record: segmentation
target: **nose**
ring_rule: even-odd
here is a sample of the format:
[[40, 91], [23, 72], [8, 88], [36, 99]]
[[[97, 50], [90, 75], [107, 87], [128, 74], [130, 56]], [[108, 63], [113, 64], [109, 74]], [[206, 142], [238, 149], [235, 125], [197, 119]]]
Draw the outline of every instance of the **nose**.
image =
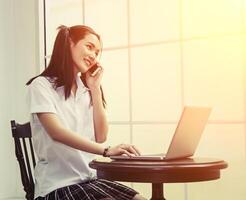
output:
[[96, 58], [96, 53], [91, 53], [89, 56], [90, 60], [93, 60], [93, 62]]
[[97, 61], [96, 57], [97, 59], [97, 57], [95, 53], [93, 53], [89, 55], [89, 58], [92, 63], [98, 62]]

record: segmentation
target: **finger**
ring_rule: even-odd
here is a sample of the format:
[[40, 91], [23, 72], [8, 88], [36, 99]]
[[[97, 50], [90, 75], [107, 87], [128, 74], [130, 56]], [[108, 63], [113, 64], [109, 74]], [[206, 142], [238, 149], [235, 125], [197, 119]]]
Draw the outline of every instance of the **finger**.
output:
[[94, 77], [95, 77], [96, 80], [100, 80], [101, 79], [103, 74], [103, 70], [101, 69], [99, 70], [98, 70]]
[[132, 148], [137, 152], [137, 155], [141, 155], [141, 153], [137, 147], [133, 145], [132, 144]]
[[92, 77], [99, 76], [102, 72], [103, 70], [101, 66], [97, 68], [94, 72], [90, 74]]
[[133, 145], [121, 144], [121, 148], [125, 149], [137, 156], [141, 155], [140, 151]]
[[125, 154], [130, 157], [132, 157], [132, 154], [125, 149], [122, 149], [122, 153], [120, 154]]
[[129, 152], [133, 153], [136, 157], [137, 156], [139, 155], [137, 151], [132, 147], [134, 146], [129, 146], [128, 150], [129, 148]]

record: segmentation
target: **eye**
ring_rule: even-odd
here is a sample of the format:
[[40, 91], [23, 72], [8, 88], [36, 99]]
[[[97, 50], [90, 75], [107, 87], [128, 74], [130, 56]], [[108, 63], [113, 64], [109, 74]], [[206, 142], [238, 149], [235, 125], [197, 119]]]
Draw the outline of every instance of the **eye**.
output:
[[92, 50], [93, 46], [92, 48], [92, 45], [88, 45], [90, 44], [86, 45], [86, 47], [90, 50]]

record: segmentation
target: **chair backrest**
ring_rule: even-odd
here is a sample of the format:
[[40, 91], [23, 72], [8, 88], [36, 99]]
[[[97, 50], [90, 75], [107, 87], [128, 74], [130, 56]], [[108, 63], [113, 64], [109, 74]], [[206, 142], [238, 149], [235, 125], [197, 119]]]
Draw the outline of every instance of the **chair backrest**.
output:
[[[33, 148], [32, 141], [32, 137], [30, 124], [29, 122], [24, 124], [17, 124], [15, 120], [11, 120], [11, 125], [12, 135], [14, 139], [15, 147], [15, 153], [19, 164], [21, 176], [21, 180], [24, 188], [24, 190], [26, 193], [26, 199], [29, 200], [33, 200], [34, 198], [34, 187], [33, 170], [36, 164], [35, 158], [35, 154]], [[32, 163], [32, 167], [31, 165], [30, 163]]]

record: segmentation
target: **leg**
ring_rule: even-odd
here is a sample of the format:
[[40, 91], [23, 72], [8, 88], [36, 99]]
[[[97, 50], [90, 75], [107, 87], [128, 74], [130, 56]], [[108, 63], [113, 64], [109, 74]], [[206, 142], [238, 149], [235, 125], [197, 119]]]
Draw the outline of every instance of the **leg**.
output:
[[152, 195], [151, 200], [165, 200], [164, 196], [163, 195], [163, 184], [161, 183], [152, 183]]
[[133, 198], [132, 200], [147, 200], [147, 199], [138, 194], [136, 194]]

